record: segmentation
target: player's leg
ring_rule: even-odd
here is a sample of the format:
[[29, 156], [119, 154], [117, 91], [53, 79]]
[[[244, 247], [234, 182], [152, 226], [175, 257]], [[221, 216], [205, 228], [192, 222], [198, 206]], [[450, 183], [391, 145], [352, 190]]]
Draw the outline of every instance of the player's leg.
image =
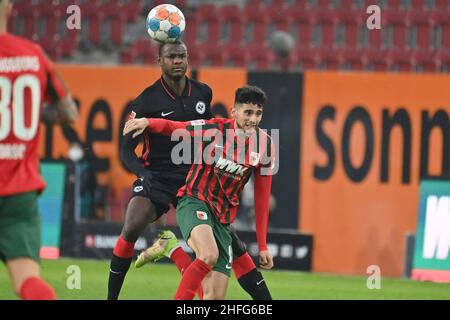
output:
[[204, 293], [203, 298], [205, 300], [224, 300], [226, 295], [228, 285], [229, 277], [223, 273], [214, 270], [207, 275], [202, 283]]
[[129, 269], [132, 259], [135, 243], [139, 237], [148, 225], [150, 223], [156, 220], [160, 215], [152, 202], [148, 197], [136, 196], [130, 200], [126, 213], [124, 226], [113, 251], [110, 267], [108, 286], [108, 300], [117, 300], [125, 277]]
[[206, 275], [210, 272], [218, 259], [219, 253], [212, 227], [212, 216], [205, 204], [198, 200], [187, 197], [180, 198], [177, 208], [177, 221], [181, 231], [188, 244], [196, 254], [196, 258], [183, 273], [181, 280], [174, 298], [177, 300], [188, 300], [192, 299], [197, 291]]
[[231, 272], [233, 259], [233, 254], [230, 231], [229, 227], [223, 225], [213, 216], [213, 229], [214, 237], [218, 246], [219, 254], [217, 261], [213, 268], [213, 270], [202, 283], [204, 292], [204, 300], [221, 300], [225, 299], [229, 277], [231, 276]]
[[40, 244], [40, 219], [37, 204], [37, 196], [36, 192], [29, 192], [18, 195], [0, 198], [0, 256], [6, 263], [14, 290], [22, 299], [39, 300], [37, 299], [50, 300], [55, 299], [55, 294], [52, 287], [40, 278], [39, 256]]
[[38, 263], [30, 258], [19, 258], [15, 259], [9, 260], [6, 263], [15, 292], [24, 300], [54, 300], [56, 297], [54, 292], [50, 285], [48, 284], [40, 278], [40, 267]]
[[272, 300], [272, 298], [268, 288], [262, 275], [257, 269], [252, 259], [248, 253], [244, 242], [237, 236], [235, 232], [231, 231], [233, 253], [234, 255], [232, 267], [233, 267], [233, 271], [240, 285], [254, 300]]

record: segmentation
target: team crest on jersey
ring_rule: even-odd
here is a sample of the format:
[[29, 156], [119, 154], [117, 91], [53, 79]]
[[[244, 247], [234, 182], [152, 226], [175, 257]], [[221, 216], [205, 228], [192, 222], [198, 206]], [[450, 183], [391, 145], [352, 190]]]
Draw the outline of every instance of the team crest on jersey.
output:
[[207, 213], [202, 211], [196, 211], [197, 217], [198, 219], [203, 220], [207, 220], [208, 218]]
[[202, 101], [198, 101], [195, 108], [198, 113], [200, 114], [204, 114], [206, 110], [206, 106], [204, 102]]
[[253, 166], [257, 166], [257, 165], [259, 162], [260, 158], [260, 154], [256, 152], [251, 151], [250, 156], [250, 164]]

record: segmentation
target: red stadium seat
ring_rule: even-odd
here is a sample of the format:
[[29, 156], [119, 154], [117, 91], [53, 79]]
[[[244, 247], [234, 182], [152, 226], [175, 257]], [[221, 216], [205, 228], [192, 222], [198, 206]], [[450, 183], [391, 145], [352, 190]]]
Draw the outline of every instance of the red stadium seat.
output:
[[287, 13], [288, 9], [286, 8], [284, 0], [272, 0], [270, 4], [262, 9], [263, 10], [263, 14], [267, 17], [270, 24], [274, 25], [276, 30], [288, 31], [292, 21], [292, 16]]
[[364, 49], [362, 54], [362, 58], [363, 64], [365, 69], [368, 69], [369, 66], [372, 66], [374, 71], [387, 71], [391, 65], [392, 61], [388, 54], [387, 50], [381, 49], [376, 50], [372, 49]]
[[229, 27], [229, 34], [226, 42], [236, 44], [240, 44], [243, 40], [244, 35], [243, 30], [244, 28], [243, 19], [240, 7], [236, 5], [226, 5], [219, 8], [219, 15], [221, 18], [221, 38], [223, 39], [224, 32], [222, 31]]
[[206, 65], [218, 67], [219, 66], [223, 66], [223, 65], [225, 61], [225, 57], [223, 52], [221, 48], [215, 44], [212, 44], [206, 43], [202, 45], [199, 45], [199, 50], [203, 53], [201, 59], [201, 63], [202, 65]]
[[405, 72], [411, 72], [413, 67], [412, 51], [408, 50], [403, 50], [395, 49], [393, 50], [389, 50], [388, 55], [391, 58], [388, 60], [392, 61], [392, 64], [398, 68], [398, 71]]
[[301, 0], [298, 0], [288, 12], [292, 19], [292, 24], [298, 26], [298, 33], [296, 41], [297, 46], [309, 47], [311, 43], [312, 35], [312, 27], [315, 22], [315, 17], [310, 14], [306, 6], [305, 1]]
[[39, 18], [40, 20], [41, 14], [39, 5], [30, 1], [22, 1], [14, 5], [13, 15], [14, 19], [19, 18], [23, 19], [23, 23], [24, 27], [23, 33], [21, 35], [29, 39], [37, 38], [38, 28], [37, 30], [38, 22]]
[[450, 50], [450, 11], [439, 11], [437, 10], [430, 15], [432, 15], [431, 19], [433, 23], [434, 24], [439, 26], [442, 28], [441, 43], [441, 47], [444, 49]]
[[53, 36], [43, 37], [38, 39], [37, 41], [41, 46], [49, 57], [54, 61], [57, 61], [61, 59], [63, 55], [62, 52], [62, 48], [60, 44], [61, 41], [59, 35], [55, 35]]
[[198, 26], [198, 18], [196, 14], [195, 13], [187, 12], [185, 15], [186, 23], [186, 27], [183, 38], [184, 41], [187, 45], [189, 49], [192, 46], [196, 46], [198, 42], [197, 40]]
[[268, 70], [274, 59], [274, 54], [271, 48], [261, 45], [246, 45], [247, 63], [250, 68], [258, 69], [263, 71]]
[[122, 41], [122, 36], [124, 32], [127, 19], [127, 14], [124, 8], [124, 4], [122, 0], [110, 0], [104, 7], [103, 12], [106, 20], [110, 22], [110, 39], [112, 43], [116, 46], [120, 46]]
[[140, 61], [146, 64], [155, 64], [157, 60], [158, 52], [158, 45], [154, 43], [154, 42], [147, 38], [143, 38], [138, 40], [134, 42], [131, 48], [120, 51], [120, 58], [122, 63], [136, 63]]
[[138, 20], [142, 13], [143, 7], [143, 1], [141, 0], [134, 0], [132, 1], [128, 1], [124, 4], [123, 9], [124, 12], [127, 18], [127, 22], [135, 22]]
[[417, 70], [418, 69], [420, 68], [423, 72], [434, 72], [438, 71], [439, 65], [439, 61], [436, 54], [432, 52], [422, 51], [415, 51], [412, 55], [412, 60], [413, 68]]
[[303, 70], [315, 69], [317, 66], [319, 62], [319, 56], [317, 53], [317, 49], [315, 49], [308, 47], [296, 47], [294, 50], [293, 55], [293, 59], [296, 66]]
[[436, 63], [437, 64], [437, 68], [439, 68], [439, 71], [449, 73], [450, 71], [450, 52], [447, 50], [438, 50], [435, 55]]
[[269, 19], [264, 13], [261, 4], [261, 0], [250, 0], [247, 4], [243, 10], [242, 15], [245, 19], [244, 24], [248, 30], [246, 31], [251, 30], [251, 34], [250, 39], [246, 38], [246, 42], [252, 44], [257, 44], [262, 45], [266, 40], [267, 30]]
[[246, 61], [247, 56], [245, 51], [246, 49], [238, 43], [232, 43], [232, 42], [227, 45], [222, 47], [222, 49], [224, 56], [224, 66], [245, 67], [247, 60]]
[[425, 5], [425, 0], [411, 0], [411, 7], [415, 9], [413, 10], [423, 11], [425, 8], [424, 3]]
[[215, 5], [211, 4], [207, 4], [199, 7], [196, 13], [198, 23], [199, 21], [197, 32], [197, 42], [198, 40], [199, 32], [200, 28], [204, 28], [201, 30], [207, 30], [207, 38], [201, 39], [200, 43], [204, 43], [215, 44], [217, 43], [219, 38], [220, 32], [219, 25], [220, 27], [220, 20], [219, 13]]
[[338, 49], [338, 54], [341, 65], [347, 64], [350, 68], [352, 70], [362, 70], [364, 66], [363, 55], [363, 53], [361, 49], [349, 48]]
[[99, 45], [101, 40], [101, 27], [104, 21], [104, 8], [102, 2], [99, 0], [93, 0], [82, 3], [81, 9], [88, 22], [89, 38], [90, 42], [95, 45]]
[[195, 44], [192, 44], [188, 46], [188, 61], [191, 68], [195, 68], [201, 65], [201, 62], [203, 58], [203, 53], [200, 48], [200, 46]]
[[53, 0], [55, 1], [44, 1], [39, 3], [39, 11], [41, 12], [41, 16], [45, 18], [46, 24], [45, 34], [52, 37], [60, 33], [60, 24], [65, 22], [66, 16], [66, 10], [68, 5], [70, 5], [68, 1]]
[[388, 0], [388, 9], [391, 10], [400, 10], [401, 8], [401, 0]]
[[442, 12], [449, 12], [450, 10], [449, 3], [448, 5], [448, 0], [435, 0], [435, 9]]
[[345, 48], [355, 48], [359, 46], [358, 32], [364, 22], [365, 25], [366, 18], [363, 12], [355, 10], [353, 4], [354, 4], [352, 0], [345, 0], [347, 1], [342, 1], [341, 6], [336, 9], [336, 16], [337, 22], [345, 26]]
[[417, 47], [422, 50], [427, 51], [431, 49], [431, 30], [432, 30], [431, 26], [434, 21], [432, 22], [430, 18], [432, 16], [427, 12], [423, 12], [423, 10], [418, 10], [414, 9], [409, 13], [409, 17], [412, 25], [416, 26], [417, 30]]
[[158, 45], [154, 43], [155, 42], [147, 38], [136, 41], [134, 44], [134, 48], [136, 51], [136, 58], [142, 58], [144, 63], [147, 64], [155, 64], [157, 60], [158, 54]]
[[338, 70], [343, 62], [342, 57], [337, 54], [339, 50], [334, 50], [333, 51], [331, 47], [324, 47], [318, 48], [316, 51], [319, 58], [319, 63], [324, 64], [327, 70]]

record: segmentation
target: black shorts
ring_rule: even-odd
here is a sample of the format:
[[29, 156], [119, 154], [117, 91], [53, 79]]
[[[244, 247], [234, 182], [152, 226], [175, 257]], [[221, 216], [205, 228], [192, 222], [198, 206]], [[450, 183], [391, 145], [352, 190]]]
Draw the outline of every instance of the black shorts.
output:
[[178, 172], [163, 172], [152, 171], [153, 175], [149, 183], [144, 183], [139, 177], [133, 184], [131, 198], [138, 196], [145, 197], [151, 200], [155, 207], [158, 218], [168, 212], [170, 203], [176, 208], [177, 203], [177, 199], [176, 195], [179, 188], [183, 186], [185, 182], [185, 174]]
[[234, 230], [230, 229], [230, 231], [232, 242], [232, 246], [234, 260], [235, 259], [239, 257], [240, 257], [247, 252], [246, 244], [239, 238]]

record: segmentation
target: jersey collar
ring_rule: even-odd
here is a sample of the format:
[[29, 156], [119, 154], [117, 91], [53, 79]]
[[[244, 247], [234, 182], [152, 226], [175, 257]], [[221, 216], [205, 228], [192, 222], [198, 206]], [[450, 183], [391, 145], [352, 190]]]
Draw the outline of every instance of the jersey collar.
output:
[[[160, 81], [163, 88], [168, 95], [171, 99], [176, 100], [177, 94], [174, 92], [172, 90], [168, 84], [165, 81], [161, 75]], [[190, 96], [191, 94], [191, 83], [190, 79], [186, 76], [185, 75], [186, 81], [186, 85], [182, 94], [182, 96]]]

